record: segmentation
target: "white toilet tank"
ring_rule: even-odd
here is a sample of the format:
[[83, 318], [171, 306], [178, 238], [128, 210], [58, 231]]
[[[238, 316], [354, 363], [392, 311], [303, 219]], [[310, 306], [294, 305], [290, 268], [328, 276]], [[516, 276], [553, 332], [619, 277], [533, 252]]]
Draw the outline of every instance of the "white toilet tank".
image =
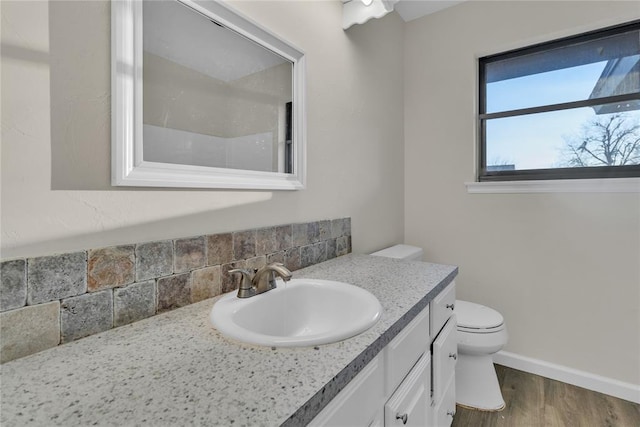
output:
[[408, 261], [422, 261], [423, 255], [423, 249], [418, 247], [403, 244], [399, 244], [381, 250], [370, 254], [370, 255], [384, 257], [400, 259]]

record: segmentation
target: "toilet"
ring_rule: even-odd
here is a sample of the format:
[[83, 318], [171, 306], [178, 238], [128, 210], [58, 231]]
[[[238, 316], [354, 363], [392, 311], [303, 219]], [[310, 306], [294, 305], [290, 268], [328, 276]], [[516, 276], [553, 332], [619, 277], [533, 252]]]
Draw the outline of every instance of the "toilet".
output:
[[493, 363], [492, 355], [500, 350], [507, 343], [508, 335], [503, 316], [495, 310], [479, 304], [461, 300], [456, 300], [454, 309], [457, 319], [458, 351], [458, 358], [456, 368], [456, 403], [469, 408], [487, 411], [501, 411], [505, 406]]
[[[495, 310], [479, 304], [461, 300], [456, 300], [454, 309], [457, 319], [458, 353], [456, 368], [456, 403], [464, 407], [487, 411], [501, 411], [505, 406], [493, 363], [492, 355], [500, 350], [507, 343], [508, 337], [507, 331], [503, 316]], [[423, 250], [417, 247], [400, 244], [373, 253], [370, 255], [413, 261], [422, 261]]]
[[370, 255], [391, 258], [399, 259], [407, 261], [422, 261], [423, 254], [423, 250], [424, 249], [409, 245], [400, 244], [392, 246], [370, 254]]

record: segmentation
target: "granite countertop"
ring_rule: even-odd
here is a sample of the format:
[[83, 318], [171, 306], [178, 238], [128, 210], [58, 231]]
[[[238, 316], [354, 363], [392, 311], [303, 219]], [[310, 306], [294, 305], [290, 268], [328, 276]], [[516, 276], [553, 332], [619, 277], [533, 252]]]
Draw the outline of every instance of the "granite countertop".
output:
[[312, 347], [275, 349], [244, 344], [225, 338], [209, 324], [209, 312], [217, 297], [3, 364], [0, 368], [1, 378], [0, 422], [3, 426], [44, 425], [219, 425], [250, 426], [303, 425], [310, 421], [377, 353], [455, 277], [458, 269], [453, 266], [403, 261], [365, 255], [348, 255], [294, 272], [294, 278], [328, 279], [352, 283], [368, 290], [380, 300], [384, 311], [378, 323], [360, 335], [337, 343]]

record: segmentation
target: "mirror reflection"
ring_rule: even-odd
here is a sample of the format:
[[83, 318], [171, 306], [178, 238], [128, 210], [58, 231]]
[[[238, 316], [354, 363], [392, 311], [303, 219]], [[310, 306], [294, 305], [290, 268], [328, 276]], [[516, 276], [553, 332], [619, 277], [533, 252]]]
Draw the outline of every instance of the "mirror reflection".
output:
[[143, 6], [143, 161], [271, 172], [292, 173], [292, 79], [293, 63], [231, 30], [224, 27], [178, 1], [144, 1]]

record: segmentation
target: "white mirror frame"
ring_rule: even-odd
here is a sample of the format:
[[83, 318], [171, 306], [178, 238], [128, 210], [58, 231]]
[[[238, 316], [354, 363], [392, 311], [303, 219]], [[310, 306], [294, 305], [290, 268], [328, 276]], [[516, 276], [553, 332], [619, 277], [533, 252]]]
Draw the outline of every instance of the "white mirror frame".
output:
[[302, 51], [219, 1], [203, 1], [177, 0], [226, 27], [263, 46], [293, 63], [293, 127], [292, 132], [294, 148], [293, 170], [292, 174], [151, 162], [143, 160], [142, 83], [143, 34], [142, 29], [142, 0], [113, 0], [111, 4], [111, 26], [112, 58], [111, 62], [112, 106], [112, 186], [123, 186], [209, 188], [275, 190], [295, 190], [304, 188], [306, 179], [306, 124], [305, 83], [305, 57]]

